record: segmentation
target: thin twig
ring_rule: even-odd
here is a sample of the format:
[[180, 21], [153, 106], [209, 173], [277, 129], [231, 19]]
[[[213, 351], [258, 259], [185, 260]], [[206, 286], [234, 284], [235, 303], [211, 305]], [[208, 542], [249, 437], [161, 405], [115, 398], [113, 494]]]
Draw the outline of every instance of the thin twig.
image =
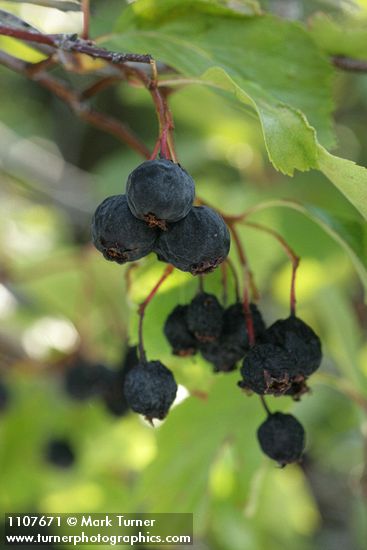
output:
[[0, 63], [8, 68], [29, 78], [50, 91], [67, 104], [81, 119], [98, 128], [112, 135], [129, 146], [138, 153], [146, 158], [150, 158], [150, 151], [127, 126], [115, 119], [90, 107], [81, 101], [80, 95], [70, 88], [62, 81], [43, 72], [34, 74], [33, 64], [27, 63], [4, 52], [0, 51]]
[[362, 73], [367, 72], [367, 61], [363, 60], [346, 57], [346, 56], [337, 55], [332, 57], [332, 62], [336, 67], [345, 71]]
[[146, 309], [149, 304], [155, 295], [162, 284], [173, 271], [175, 269], [170, 263], [166, 268], [163, 274], [152, 290], [144, 301], [140, 305], [138, 310], [139, 318], [139, 325], [138, 330], [139, 344], [138, 344], [140, 360], [142, 362], [146, 362], [146, 355], [143, 340], [143, 323]]
[[128, 62], [150, 64], [152, 57], [148, 54], [119, 53], [111, 51], [95, 46], [91, 41], [82, 39], [74, 34], [43, 34], [36, 31], [32, 31], [0, 25], [0, 35], [8, 36], [22, 40], [43, 44], [59, 49], [71, 52], [75, 52], [84, 54], [96, 59], [101, 59], [116, 64], [122, 64]]

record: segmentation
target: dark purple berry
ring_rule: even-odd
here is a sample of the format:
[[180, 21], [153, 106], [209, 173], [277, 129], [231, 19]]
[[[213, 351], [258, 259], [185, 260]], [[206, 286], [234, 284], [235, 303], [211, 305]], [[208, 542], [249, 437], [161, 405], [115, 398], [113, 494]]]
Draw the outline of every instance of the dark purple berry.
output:
[[207, 342], [200, 344], [200, 352], [204, 359], [213, 365], [213, 370], [215, 373], [220, 372], [230, 372], [236, 369], [236, 364], [239, 359], [238, 357], [237, 350], [234, 350], [220, 339], [212, 342]]
[[68, 468], [72, 466], [75, 460], [75, 454], [70, 444], [67, 440], [60, 439], [50, 440], [47, 445], [46, 450], [46, 458], [48, 462], [60, 468]]
[[[242, 359], [249, 348], [249, 342], [245, 317], [242, 303], [235, 303], [227, 308], [224, 312], [223, 319], [223, 328], [220, 336], [217, 341], [200, 344], [200, 349], [202, 356], [214, 365], [214, 372], [222, 371], [227, 372], [234, 370], [238, 361]], [[255, 304], [250, 304], [255, 334], [257, 340], [262, 337], [265, 329], [265, 325], [261, 315]]]
[[322, 352], [320, 339], [310, 327], [300, 319], [294, 316], [290, 316], [289, 318], [277, 321], [267, 329], [265, 336], [267, 341], [283, 348], [289, 353], [292, 359], [299, 369], [299, 373], [307, 377], [317, 370], [320, 365], [322, 358]]
[[282, 395], [292, 387], [292, 379], [298, 375], [298, 371], [288, 353], [278, 346], [266, 343], [256, 345], [250, 349], [243, 362], [241, 369], [241, 374], [244, 380], [239, 385], [243, 388], [251, 390], [258, 394], [262, 395], [267, 394]]
[[165, 418], [176, 396], [177, 390], [177, 385], [173, 376], [172, 372], [159, 361], [152, 361], [148, 362], [141, 362], [128, 373], [125, 380], [124, 391], [126, 399], [131, 409], [140, 414], [144, 415], [147, 419], [151, 420], [155, 418], [161, 419]]
[[103, 394], [110, 381], [111, 371], [102, 365], [89, 363], [82, 359], [80, 359], [68, 369], [65, 374], [65, 389], [69, 396], [77, 400], [86, 400], [95, 396]]
[[177, 305], [169, 315], [164, 326], [164, 333], [172, 348], [172, 353], [181, 357], [193, 355], [196, 353], [197, 343], [195, 338], [188, 328], [187, 321], [187, 314], [188, 306]]
[[196, 275], [213, 271], [228, 255], [230, 247], [230, 236], [229, 231], [222, 217], [214, 210], [205, 206], [192, 208], [187, 216], [178, 222], [171, 225], [168, 230], [160, 234], [155, 247], [155, 251], [160, 259], [170, 263], [181, 270]]
[[266, 455], [275, 460], [282, 466], [299, 461], [304, 450], [305, 444], [305, 435], [304, 428], [293, 415], [276, 412], [268, 417], [259, 428], [257, 432], [258, 439], [262, 450]]
[[112, 371], [106, 388], [102, 396], [104, 404], [109, 412], [114, 416], [121, 417], [125, 415], [130, 409], [125, 397], [124, 390], [124, 383], [127, 375], [139, 362], [137, 354], [137, 346], [132, 347], [128, 347], [122, 366], [117, 371]]
[[188, 329], [195, 337], [199, 342], [210, 342], [220, 337], [223, 325], [223, 308], [215, 296], [201, 291], [191, 302], [188, 307], [186, 316]]
[[126, 194], [129, 207], [134, 216], [145, 221], [151, 226], [158, 226], [162, 229], [166, 229], [166, 222], [176, 222], [187, 216], [193, 204], [195, 193], [195, 187], [193, 179], [180, 165], [166, 159], [147, 160], [130, 173], [127, 183]]
[[158, 234], [158, 230], [149, 228], [145, 223], [133, 216], [128, 206], [125, 195], [116, 195], [107, 198], [98, 206], [92, 221], [92, 238], [95, 246], [103, 255], [108, 260], [123, 264], [130, 261], [136, 261], [150, 253], [153, 249]]

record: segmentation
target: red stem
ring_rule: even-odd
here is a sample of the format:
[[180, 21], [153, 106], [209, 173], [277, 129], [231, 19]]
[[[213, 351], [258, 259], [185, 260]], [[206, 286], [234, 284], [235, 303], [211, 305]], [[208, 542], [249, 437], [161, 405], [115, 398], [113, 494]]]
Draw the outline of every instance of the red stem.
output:
[[300, 262], [300, 258], [299, 258], [281, 235], [274, 230], [265, 226], [261, 224], [246, 221], [242, 224], [267, 233], [274, 237], [280, 244], [291, 261], [292, 265], [291, 285], [290, 290], [290, 312], [292, 316], [296, 316], [296, 291], [295, 287], [297, 270]]
[[250, 307], [249, 296], [249, 289], [252, 285], [252, 275], [248, 267], [247, 258], [245, 254], [244, 249], [236, 229], [232, 223], [229, 227], [232, 233], [236, 247], [240, 262], [243, 268], [244, 274], [243, 306], [244, 313], [246, 322], [246, 326], [248, 334], [249, 343], [252, 347], [255, 343], [255, 336], [253, 320], [251, 311]]
[[89, 0], [82, 0], [82, 4], [83, 22], [82, 38], [87, 40], [88, 38], [89, 40], [89, 34], [90, 14], [90, 9]]
[[235, 288], [235, 296], [237, 303], [240, 299], [240, 288], [238, 276], [232, 260], [228, 257], [225, 261], [225, 262], [231, 270], [234, 282]]
[[170, 263], [166, 268], [163, 274], [157, 283], [144, 301], [140, 305], [138, 310], [139, 320], [139, 325], [138, 332], [139, 342], [138, 346], [139, 348], [140, 362], [146, 362], [146, 355], [144, 347], [143, 338], [143, 324], [145, 313], [146, 308], [153, 298], [162, 284], [171, 273], [173, 272], [174, 268]]

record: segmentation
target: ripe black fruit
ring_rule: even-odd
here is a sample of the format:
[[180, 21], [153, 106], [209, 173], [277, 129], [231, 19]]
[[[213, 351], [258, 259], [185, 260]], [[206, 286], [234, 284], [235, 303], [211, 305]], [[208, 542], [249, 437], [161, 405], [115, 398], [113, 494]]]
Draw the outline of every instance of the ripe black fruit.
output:
[[110, 380], [111, 371], [104, 366], [99, 364], [91, 364], [81, 359], [80, 359], [65, 372], [65, 390], [71, 397], [77, 400], [85, 400], [97, 395], [103, 394]]
[[157, 159], [144, 162], [132, 171], [128, 178], [126, 192], [129, 207], [133, 215], [153, 226], [158, 226], [165, 230], [167, 222], [177, 222], [188, 214], [193, 204], [195, 193], [195, 186], [192, 178], [180, 165], [165, 159]]
[[155, 250], [159, 258], [173, 265], [183, 271], [189, 272], [194, 275], [211, 272], [227, 257], [230, 247], [230, 235], [227, 227], [222, 217], [211, 208], [204, 206], [193, 207], [185, 218], [172, 225], [160, 235], [155, 246]]
[[267, 341], [281, 347], [287, 351], [298, 368], [299, 373], [307, 377], [317, 370], [320, 365], [322, 358], [321, 342], [319, 338], [311, 328], [300, 319], [294, 316], [290, 316], [289, 318], [277, 321], [267, 329], [265, 337]]
[[92, 236], [94, 245], [103, 255], [108, 260], [123, 264], [129, 261], [135, 261], [143, 257], [151, 252], [154, 246], [158, 233], [157, 229], [151, 229], [143, 222], [133, 216], [128, 206], [126, 196], [124, 195], [116, 195], [107, 198], [98, 206], [92, 221]]
[[106, 388], [102, 396], [104, 404], [109, 412], [114, 416], [121, 417], [125, 415], [129, 410], [129, 406], [126, 400], [124, 392], [124, 383], [127, 375], [139, 362], [137, 354], [137, 346], [132, 347], [128, 347], [122, 366], [117, 370], [111, 372]]
[[172, 354], [180, 356], [188, 356], [196, 354], [197, 343], [193, 335], [189, 330], [187, 323], [187, 314], [188, 306], [177, 305], [167, 318], [164, 327], [164, 333], [172, 348]]
[[187, 308], [187, 325], [191, 333], [193, 333], [196, 339], [202, 342], [209, 342], [218, 338], [221, 333], [223, 325], [223, 308], [217, 299], [215, 295], [209, 294], [201, 291], [192, 301]]
[[[214, 372], [222, 371], [227, 372], [234, 370], [238, 361], [243, 358], [249, 347], [249, 341], [245, 317], [243, 309], [243, 304], [238, 302], [230, 306], [224, 311], [222, 331], [218, 340], [213, 342], [200, 344], [200, 349], [202, 356], [214, 365]], [[260, 339], [265, 330], [265, 325], [261, 315], [255, 304], [250, 304], [255, 335], [256, 340]]]
[[143, 415], [150, 420], [154, 418], [163, 419], [167, 414], [176, 396], [177, 390], [177, 385], [173, 376], [172, 372], [159, 361], [151, 361], [149, 362], [141, 362], [128, 373], [125, 380], [124, 389], [125, 396], [128, 403], [132, 410]]
[[55, 466], [62, 468], [68, 468], [74, 464], [75, 458], [75, 454], [69, 442], [65, 440], [61, 439], [56, 439], [48, 442], [46, 449], [46, 458], [49, 462]]
[[262, 395], [267, 394], [282, 395], [291, 388], [293, 377], [297, 377], [298, 371], [293, 362], [289, 354], [281, 348], [272, 344], [264, 343], [253, 346], [243, 361], [241, 369], [241, 374], [244, 380], [239, 383], [240, 387], [251, 390], [258, 394]]
[[304, 428], [294, 416], [277, 412], [268, 417], [259, 428], [257, 432], [258, 439], [262, 450], [266, 455], [275, 460], [282, 466], [290, 463], [299, 461], [303, 452], [305, 444], [305, 435]]

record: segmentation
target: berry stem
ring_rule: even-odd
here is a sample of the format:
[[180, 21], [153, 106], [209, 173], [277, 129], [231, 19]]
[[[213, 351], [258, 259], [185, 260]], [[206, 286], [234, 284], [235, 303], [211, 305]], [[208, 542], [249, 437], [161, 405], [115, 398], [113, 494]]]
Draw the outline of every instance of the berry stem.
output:
[[296, 292], [295, 288], [297, 271], [300, 261], [300, 259], [289, 245], [281, 235], [274, 230], [263, 225], [253, 222], [244, 221], [242, 224], [267, 233], [274, 237], [280, 244], [289, 258], [292, 264], [291, 286], [290, 289], [290, 312], [292, 316], [296, 316]]
[[240, 263], [243, 269], [244, 276], [243, 307], [250, 346], [255, 345], [255, 337], [254, 326], [250, 307], [249, 290], [251, 290], [254, 297], [254, 289], [255, 287], [257, 297], [257, 290], [253, 282], [253, 277], [248, 265], [247, 257], [237, 231], [233, 224], [230, 224], [229, 226], [233, 236], [237, 251]]
[[82, 6], [81, 4], [83, 16], [83, 24], [82, 35], [81, 35], [83, 39], [89, 39], [90, 14], [90, 5], [89, 0], [82, 0]]
[[225, 262], [223, 262], [220, 267], [221, 267], [221, 274], [222, 294], [222, 299], [223, 305], [225, 308], [227, 304], [228, 294], [228, 283], [227, 270], [228, 264]]
[[139, 341], [138, 347], [139, 349], [139, 354], [141, 362], [146, 362], [146, 355], [144, 347], [143, 338], [143, 324], [145, 313], [146, 308], [153, 298], [162, 284], [171, 273], [173, 272], [174, 268], [171, 264], [169, 264], [162, 275], [145, 300], [140, 304], [138, 309], [139, 319], [138, 335]]
[[267, 404], [264, 396], [262, 395], [259, 396], [262, 404], [268, 416], [271, 416], [272, 414]]
[[238, 276], [234, 265], [232, 261], [228, 256], [225, 262], [230, 269], [232, 273], [233, 278], [235, 287], [235, 296], [237, 303], [240, 299], [240, 288]]

